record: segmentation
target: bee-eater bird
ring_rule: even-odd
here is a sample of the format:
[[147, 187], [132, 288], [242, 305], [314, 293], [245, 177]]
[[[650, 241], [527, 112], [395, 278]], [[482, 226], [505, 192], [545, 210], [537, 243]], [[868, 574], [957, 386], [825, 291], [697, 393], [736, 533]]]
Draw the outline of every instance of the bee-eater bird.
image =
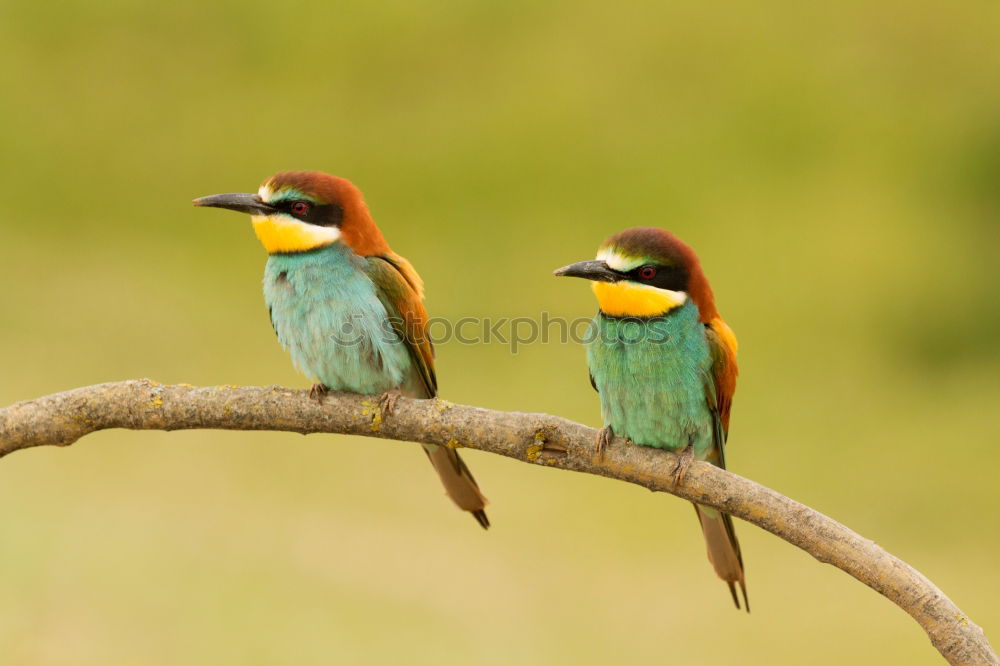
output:
[[[600, 308], [593, 320], [587, 344], [587, 357], [592, 385], [598, 391], [604, 426], [598, 436], [597, 446], [599, 453], [615, 434], [637, 444], [681, 453], [680, 475], [693, 458], [725, 468], [724, 446], [727, 438], [731, 403], [737, 378], [736, 337], [717, 312], [712, 291], [693, 250], [669, 232], [654, 228], [631, 228], [609, 238], [600, 248], [596, 260], [571, 264], [555, 271], [555, 275], [589, 279]], [[706, 506], [695, 504], [710, 561], [719, 577], [727, 583], [736, 606], [741, 607], [735, 585], [741, 588], [745, 607], [749, 611], [741, 552], [730, 516]]]
[[[288, 171], [268, 179], [256, 193], [219, 194], [195, 199], [195, 206], [223, 208], [251, 215], [253, 230], [269, 255], [264, 274], [264, 295], [275, 333], [297, 368], [315, 382], [309, 395], [319, 400], [329, 390], [381, 396], [379, 402], [383, 416], [391, 415], [396, 397], [433, 398], [437, 392], [433, 347], [427, 333], [428, 320], [423, 303], [423, 282], [409, 262], [391, 250], [372, 217], [360, 191], [350, 181], [320, 172]], [[453, 503], [472, 514], [483, 528], [490, 526], [484, 509], [487, 501], [464, 462], [453, 448], [424, 444], [424, 449]]]

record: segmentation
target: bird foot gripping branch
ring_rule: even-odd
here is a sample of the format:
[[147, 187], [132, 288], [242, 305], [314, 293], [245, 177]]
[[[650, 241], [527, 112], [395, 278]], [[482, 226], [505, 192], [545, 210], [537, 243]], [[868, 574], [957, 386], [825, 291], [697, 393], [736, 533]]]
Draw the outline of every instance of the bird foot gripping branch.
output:
[[325, 398], [331, 389], [320, 383], [314, 383], [309, 390], [309, 398], [316, 401], [318, 404], [322, 405]]
[[389, 391], [379, 395], [378, 404], [382, 420], [384, 420], [395, 413], [396, 404], [401, 396], [400, 391]]
[[598, 459], [602, 459], [604, 455], [604, 451], [614, 438], [614, 433], [610, 426], [605, 426], [598, 430], [595, 439], [595, 452]]
[[688, 445], [677, 454], [677, 462], [672, 473], [673, 485], [675, 488], [682, 483], [695, 458], [693, 446]]

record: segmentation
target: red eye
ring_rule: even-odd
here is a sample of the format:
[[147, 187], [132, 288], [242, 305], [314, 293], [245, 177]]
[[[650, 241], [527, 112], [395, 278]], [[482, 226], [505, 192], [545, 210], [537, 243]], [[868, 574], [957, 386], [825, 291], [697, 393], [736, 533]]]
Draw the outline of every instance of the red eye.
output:
[[651, 266], [643, 266], [639, 271], [639, 276], [642, 278], [647, 280], [653, 278], [656, 274], [656, 269]]
[[297, 201], [292, 204], [291, 209], [293, 213], [300, 214], [305, 214], [309, 209], [309, 203], [302, 201]]

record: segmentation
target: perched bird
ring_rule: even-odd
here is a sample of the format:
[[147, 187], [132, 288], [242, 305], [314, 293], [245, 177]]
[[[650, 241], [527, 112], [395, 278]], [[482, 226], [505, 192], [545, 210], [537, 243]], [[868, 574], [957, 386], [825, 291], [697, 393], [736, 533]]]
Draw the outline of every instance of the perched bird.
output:
[[[694, 458], [725, 468], [724, 446], [727, 438], [731, 403], [737, 378], [736, 337], [717, 312], [711, 289], [693, 249], [668, 232], [654, 228], [632, 228], [611, 237], [600, 247], [596, 260], [577, 263], [555, 270], [555, 275], [589, 279], [600, 306], [588, 337], [587, 354], [591, 383], [599, 394], [604, 427], [598, 434], [599, 453], [615, 434], [637, 444], [681, 453], [680, 475]], [[694, 505], [706, 541], [708, 556], [718, 576], [727, 582], [735, 604], [741, 607], [735, 585], [742, 589], [744, 604], [749, 612], [741, 552], [731, 517], [708, 506]]]
[[[264, 274], [264, 295], [276, 335], [298, 369], [316, 382], [309, 393], [318, 400], [329, 390], [380, 396], [383, 417], [391, 414], [397, 396], [431, 398], [437, 394], [433, 347], [428, 335], [422, 280], [408, 261], [391, 250], [372, 217], [360, 191], [350, 181], [319, 172], [288, 171], [269, 178], [255, 194], [221, 194], [195, 199], [193, 205], [228, 209], [251, 215], [254, 231], [269, 255]], [[452, 501], [473, 515], [483, 528], [490, 527], [484, 508], [488, 502], [455, 449], [425, 444], [424, 449]]]

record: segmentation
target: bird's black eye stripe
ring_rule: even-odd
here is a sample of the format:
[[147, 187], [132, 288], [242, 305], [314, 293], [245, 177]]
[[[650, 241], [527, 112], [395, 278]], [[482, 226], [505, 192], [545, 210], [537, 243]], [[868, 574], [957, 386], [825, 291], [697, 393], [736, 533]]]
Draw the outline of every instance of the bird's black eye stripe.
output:
[[[302, 221], [320, 226], [339, 226], [343, 216], [343, 210], [341, 206], [334, 204], [323, 204], [301, 199], [289, 199], [270, 204], [280, 211]], [[297, 204], [306, 204], [306, 209], [300, 213], [295, 210]]]
[[654, 264], [645, 264], [627, 272], [628, 280], [672, 291], [687, 291], [689, 276], [683, 267]]

